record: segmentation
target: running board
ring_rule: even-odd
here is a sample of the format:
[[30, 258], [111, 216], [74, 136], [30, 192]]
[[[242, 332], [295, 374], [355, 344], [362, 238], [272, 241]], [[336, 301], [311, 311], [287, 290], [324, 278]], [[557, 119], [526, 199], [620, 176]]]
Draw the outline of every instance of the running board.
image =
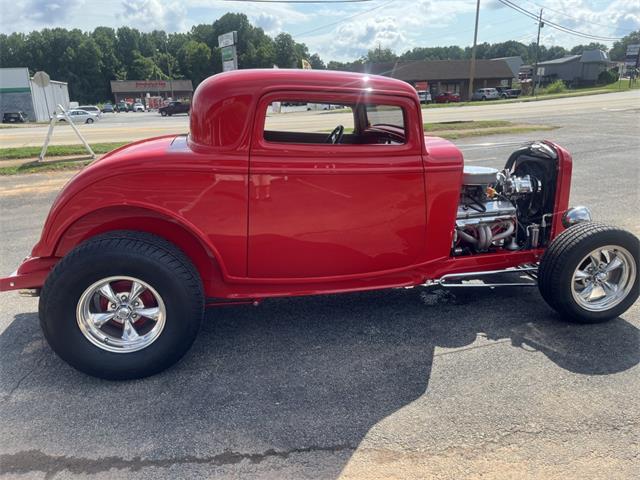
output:
[[[530, 287], [537, 286], [537, 277], [538, 265], [524, 265], [517, 267], [513, 267], [505, 269], [488, 271], [447, 274], [438, 279], [428, 280], [419, 286], [429, 287], [438, 286], [445, 288], [484, 288], [507, 287]], [[453, 283], [463, 281], [467, 279], [480, 280], [480, 277], [507, 273], [526, 274], [532, 281], [523, 282], [521, 281], [494, 283]]]

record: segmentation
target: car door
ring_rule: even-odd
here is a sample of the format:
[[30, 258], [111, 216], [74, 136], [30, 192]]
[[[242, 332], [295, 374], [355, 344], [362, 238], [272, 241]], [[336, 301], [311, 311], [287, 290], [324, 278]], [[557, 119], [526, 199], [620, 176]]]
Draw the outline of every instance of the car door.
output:
[[366, 101], [373, 104], [390, 105], [403, 111], [407, 134], [405, 144], [323, 144], [325, 138], [335, 125], [354, 118], [353, 112], [329, 111], [305, 111], [298, 114], [284, 113], [275, 115], [289, 115], [296, 129], [307, 131], [308, 125], [318, 125], [323, 134], [315, 134], [320, 140], [314, 144], [265, 139], [265, 111], [270, 103], [291, 104], [309, 103], [351, 105], [364, 100], [355, 94], [273, 94], [263, 97], [259, 103], [254, 125], [250, 161], [248, 243], [248, 276], [260, 278], [310, 278], [358, 276], [407, 267], [415, 263], [423, 252], [425, 235], [425, 199], [422, 154], [423, 136], [421, 126], [411, 115], [416, 115], [418, 107], [414, 98], [370, 95]]

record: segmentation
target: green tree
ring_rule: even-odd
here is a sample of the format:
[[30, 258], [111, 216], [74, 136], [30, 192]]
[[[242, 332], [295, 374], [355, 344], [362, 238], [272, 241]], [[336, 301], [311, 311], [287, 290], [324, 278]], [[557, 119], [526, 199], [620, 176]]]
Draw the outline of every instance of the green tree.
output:
[[581, 54], [585, 51], [599, 49], [599, 50], [608, 51], [608, 47], [604, 44], [596, 42], [592, 42], [584, 45], [577, 45], [572, 48], [569, 53], [575, 55]]
[[275, 62], [278, 67], [283, 68], [295, 68], [299, 66], [298, 59], [296, 52], [295, 43], [291, 35], [284, 33], [280, 33], [275, 39]]
[[137, 50], [132, 53], [133, 60], [127, 74], [127, 78], [133, 80], [148, 80], [161, 78], [161, 71], [151, 58], [145, 57]]
[[324, 63], [320, 57], [317, 53], [315, 53], [309, 57], [308, 60], [312, 67], [312, 69], [316, 69], [320, 70], [322, 69], [326, 69], [326, 67]]
[[640, 30], [637, 30], [628, 34], [619, 41], [615, 42], [609, 52], [610, 59], [614, 61], [624, 61], [626, 54], [627, 46], [631, 44], [640, 44]]
[[191, 40], [184, 44], [179, 52], [178, 59], [181, 71], [186, 78], [191, 79], [196, 86], [204, 79], [211, 74], [211, 50], [206, 44]]

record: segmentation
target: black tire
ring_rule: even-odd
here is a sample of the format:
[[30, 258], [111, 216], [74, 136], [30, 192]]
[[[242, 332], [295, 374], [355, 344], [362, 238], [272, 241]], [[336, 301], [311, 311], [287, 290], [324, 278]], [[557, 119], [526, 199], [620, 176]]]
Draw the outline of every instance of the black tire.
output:
[[92, 118], [88, 118], [85, 123], [90, 124], [94, 123], [94, 120]]
[[[539, 290], [545, 301], [565, 319], [581, 323], [599, 323], [613, 319], [623, 314], [638, 299], [640, 287], [639, 283], [640, 261], [640, 242], [634, 235], [620, 228], [601, 224], [588, 222], [579, 224], [568, 229], [555, 238], [546, 251], [540, 263], [538, 275]], [[606, 310], [598, 311], [591, 311], [584, 308], [573, 298], [572, 291], [573, 276], [575, 271], [582, 259], [595, 249], [609, 245], [623, 247], [632, 255], [635, 268], [635, 280], [626, 297], [619, 303]]]
[[167, 116], [167, 115], [166, 111], [162, 111], [160, 112], [161, 116], [165, 117], [163, 116]]
[[[204, 295], [200, 276], [186, 255], [172, 244], [156, 236], [140, 232], [116, 231], [95, 237], [81, 244], [65, 256], [55, 267], [48, 277], [42, 290], [39, 305], [40, 322], [44, 335], [52, 349], [64, 360], [76, 369], [93, 376], [114, 380], [141, 378], [158, 373], [180, 360], [193, 343], [200, 326], [204, 309]], [[79, 300], [85, 290], [97, 281], [112, 276], [127, 276], [137, 278], [151, 285], [159, 294], [163, 300], [166, 311], [164, 327], [155, 341], [141, 350], [127, 353], [107, 351], [91, 343], [79, 328], [76, 311]]]

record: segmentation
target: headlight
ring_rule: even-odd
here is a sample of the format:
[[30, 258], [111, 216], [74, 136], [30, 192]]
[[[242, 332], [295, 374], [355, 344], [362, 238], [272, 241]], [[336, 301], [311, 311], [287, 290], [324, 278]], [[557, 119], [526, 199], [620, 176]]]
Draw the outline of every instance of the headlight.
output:
[[579, 223], [592, 221], [592, 216], [591, 212], [588, 207], [582, 206], [574, 207], [566, 211], [562, 218], [562, 222], [565, 228], [568, 228]]

